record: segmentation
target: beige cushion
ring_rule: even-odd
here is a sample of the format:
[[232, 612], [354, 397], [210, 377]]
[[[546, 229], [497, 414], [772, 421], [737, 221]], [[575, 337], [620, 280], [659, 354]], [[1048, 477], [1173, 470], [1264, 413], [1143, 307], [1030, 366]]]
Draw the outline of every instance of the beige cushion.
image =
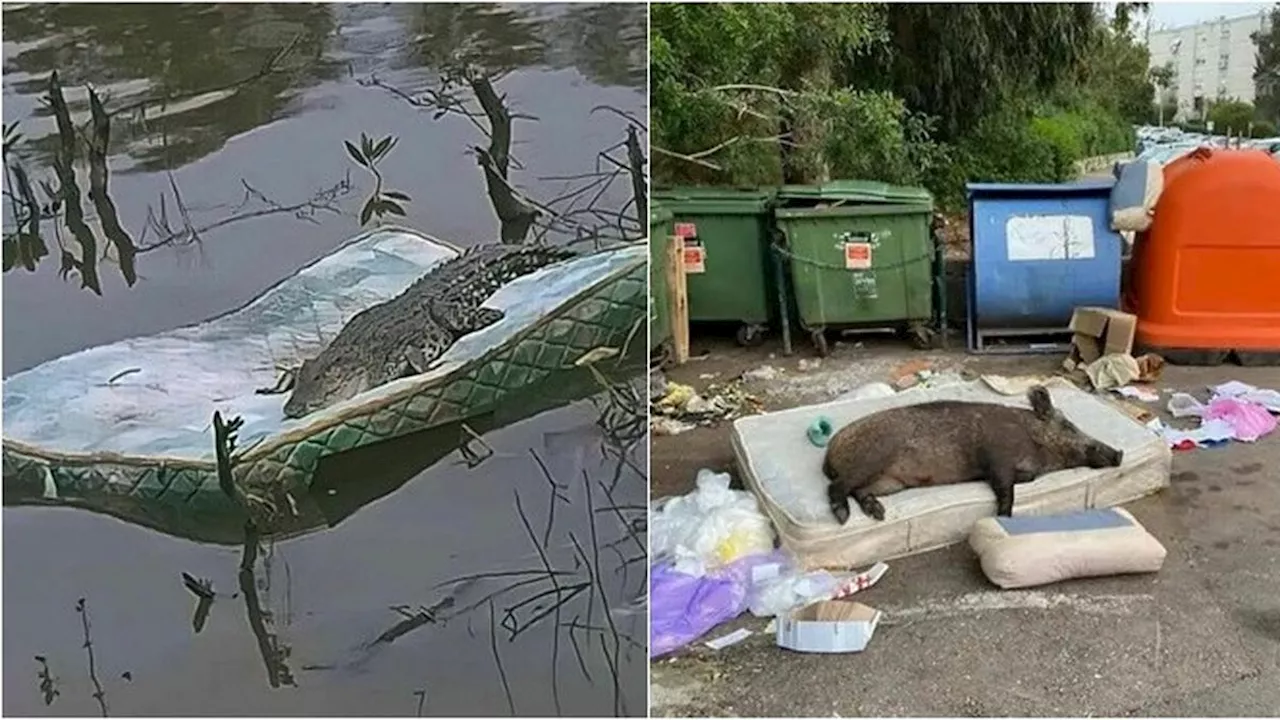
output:
[[1031, 587], [1077, 578], [1159, 571], [1166, 556], [1166, 548], [1128, 512], [1120, 508], [1106, 508], [1052, 515], [1015, 516], [1011, 518], [987, 517], [975, 522], [969, 537], [970, 545], [980, 558], [984, 573], [996, 585], [1005, 589]]

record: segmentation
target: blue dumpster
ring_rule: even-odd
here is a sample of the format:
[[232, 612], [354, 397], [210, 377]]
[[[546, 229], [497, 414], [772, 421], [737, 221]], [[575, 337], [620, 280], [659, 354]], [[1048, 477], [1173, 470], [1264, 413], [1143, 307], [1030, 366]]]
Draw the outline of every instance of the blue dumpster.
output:
[[[970, 223], [973, 251], [968, 280], [968, 345], [971, 352], [1030, 351], [1059, 351], [1064, 344], [1017, 345], [1017, 340], [1067, 333], [1074, 307], [1085, 305], [1119, 307], [1123, 239], [1108, 226], [1108, 201], [1114, 182], [1112, 178], [1063, 184], [968, 184]], [[992, 344], [996, 338], [1006, 342]]]

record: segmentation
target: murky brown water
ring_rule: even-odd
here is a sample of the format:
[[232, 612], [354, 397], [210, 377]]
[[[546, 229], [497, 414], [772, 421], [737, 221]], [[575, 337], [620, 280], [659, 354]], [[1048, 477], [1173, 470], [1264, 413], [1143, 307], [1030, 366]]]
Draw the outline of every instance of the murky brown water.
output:
[[[236, 582], [241, 549], [198, 544], [70, 508], [4, 508], [4, 712], [28, 715], [100, 714], [76, 602], [86, 599], [96, 676], [111, 714], [393, 714], [604, 714], [645, 712], [645, 614], [627, 605], [643, 586], [644, 563], [629, 524], [645, 503], [645, 443], [608, 453], [596, 403], [581, 401], [508, 424], [526, 413], [513, 406], [480, 424], [495, 454], [473, 469], [458, 464], [457, 429], [353, 457], [321, 472], [398, 488], [350, 514], [337, 527], [267, 546], [255, 583], [296, 685], [272, 688]], [[60, 147], [56, 118], [41, 102], [56, 69], [73, 122], [90, 126], [89, 83], [112, 115], [107, 167], [110, 197], [122, 229], [138, 247], [135, 283], [113, 249], [95, 267], [101, 294], [82, 287], [82, 272], [61, 275], [59, 241], [78, 254], [77, 239], [46, 225], [47, 254], [31, 273], [19, 263], [3, 275], [4, 375], [83, 348], [194, 323], [236, 307], [360, 231], [358, 213], [373, 184], [342, 148], [343, 140], [394, 135], [400, 142], [379, 166], [388, 187], [411, 197], [399, 222], [462, 245], [495, 239], [499, 226], [470, 146], [486, 142], [467, 118], [418, 110], [371, 80], [415, 94], [437, 87], [440, 63], [449, 58], [509, 71], [498, 84], [515, 112], [537, 117], [514, 126], [512, 180], [541, 203], [581, 186], [563, 178], [596, 171], [597, 153], [623, 140], [628, 121], [600, 105], [645, 117], [643, 5], [548, 7], [436, 5], [6, 5], [4, 6], [4, 122], [24, 133], [11, 158], [54, 187]], [[591, 557], [593, 517], [603, 592], [582, 593], [554, 617], [521, 600], [547, 590], [534, 582], [493, 599], [497, 630], [491, 634], [489, 595], [525, 575], [448, 585], [452, 577], [541, 567], [514, 503], [516, 492], [555, 565], [580, 578], [578, 541]], [[182, 585], [182, 573], [211, 580], [218, 595], [199, 634], [193, 631], [194, 596]], [[431, 622], [385, 644], [373, 642], [410, 614], [451, 598]], [[102, 215], [81, 156], [78, 166], [87, 224], [100, 231]], [[337, 185], [337, 193], [319, 198], [341, 212], [274, 213], [273, 207], [299, 205]], [[563, 488], [552, 523], [546, 517], [551, 488], [529, 450], [534, 449]], [[188, 243], [174, 187], [195, 228], [256, 214], [200, 233], [200, 243]], [[617, 211], [631, 196], [628, 182], [609, 186], [597, 204]], [[147, 223], [163, 208], [178, 241], [150, 249], [163, 236]], [[44, 657], [59, 694], [45, 705], [36, 656]], [[98, 233], [97, 255], [112, 246], [110, 233]], [[594, 492], [588, 507], [584, 471]]]

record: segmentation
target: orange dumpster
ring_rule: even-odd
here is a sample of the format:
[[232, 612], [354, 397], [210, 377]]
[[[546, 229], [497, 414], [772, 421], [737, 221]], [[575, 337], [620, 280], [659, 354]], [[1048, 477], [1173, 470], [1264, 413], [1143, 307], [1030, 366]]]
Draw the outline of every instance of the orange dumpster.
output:
[[1165, 355], [1172, 363], [1218, 364], [1234, 353], [1241, 364], [1280, 364], [1280, 163], [1263, 151], [1200, 148], [1164, 167], [1164, 189], [1158, 201], [1151, 227], [1136, 237], [1124, 305], [1138, 318], [1135, 341], [1140, 348]]

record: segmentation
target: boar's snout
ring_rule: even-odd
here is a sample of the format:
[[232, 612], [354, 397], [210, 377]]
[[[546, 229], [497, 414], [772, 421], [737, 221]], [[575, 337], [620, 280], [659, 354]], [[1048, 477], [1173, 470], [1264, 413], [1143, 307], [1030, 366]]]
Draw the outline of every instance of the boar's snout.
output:
[[1101, 443], [1094, 442], [1089, 445], [1086, 452], [1086, 459], [1089, 467], [1095, 469], [1118, 467], [1123, 463], [1123, 451], [1113, 448]]

